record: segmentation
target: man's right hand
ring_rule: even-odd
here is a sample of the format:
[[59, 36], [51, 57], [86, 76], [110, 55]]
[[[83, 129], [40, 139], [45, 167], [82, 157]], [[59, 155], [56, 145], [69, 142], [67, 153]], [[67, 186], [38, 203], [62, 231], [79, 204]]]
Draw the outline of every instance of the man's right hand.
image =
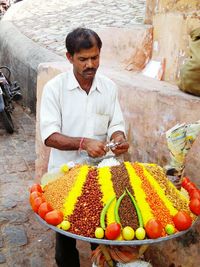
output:
[[98, 157], [102, 157], [105, 156], [105, 155], [107, 151], [106, 150], [106, 146], [105, 148], [106, 143], [98, 140], [88, 138], [84, 138], [82, 145], [82, 147], [86, 152], [87, 150], [87, 152], [89, 156], [94, 158]]

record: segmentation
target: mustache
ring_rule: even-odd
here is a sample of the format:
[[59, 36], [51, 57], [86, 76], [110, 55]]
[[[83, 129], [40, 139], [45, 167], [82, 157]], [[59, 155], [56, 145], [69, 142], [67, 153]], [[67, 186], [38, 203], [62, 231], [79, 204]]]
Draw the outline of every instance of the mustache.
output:
[[96, 72], [96, 69], [94, 68], [89, 68], [83, 71], [84, 73], [91, 72]]

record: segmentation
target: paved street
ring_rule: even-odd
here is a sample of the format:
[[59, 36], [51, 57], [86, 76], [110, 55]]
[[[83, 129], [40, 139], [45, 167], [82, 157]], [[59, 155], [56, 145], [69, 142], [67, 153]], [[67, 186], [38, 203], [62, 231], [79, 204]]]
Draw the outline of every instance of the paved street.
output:
[[7, 134], [3, 128], [2, 121], [0, 125], [0, 176], [0, 223], [1, 227], [0, 242], [0, 263], [2, 267], [41, 266], [53, 266], [51, 265], [44, 264], [45, 257], [44, 256], [51, 248], [52, 242], [47, 239], [52, 238], [41, 225], [37, 223], [30, 208], [28, 201], [28, 189], [31, 184], [33, 184], [35, 155], [35, 118], [33, 115], [29, 115], [20, 106], [16, 106], [13, 115], [13, 119], [15, 124], [16, 132], [12, 135]]
[[19, 8], [18, 12], [15, 12], [12, 20], [19, 30], [29, 38], [40, 45], [45, 47], [61, 56], [65, 56], [65, 50], [64, 41], [67, 34], [71, 29], [81, 26], [88, 27], [93, 29], [109, 27], [131, 27], [136, 24], [140, 24], [144, 21], [145, 5], [145, 0], [100, 0], [102, 1], [94, 0], [76, 0], [72, 1], [68, 0], [60, 0], [58, 5], [58, 0], [44, 1], [37, 0], [33, 1], [22, 1], [13, 6], [15, 9]]
[[[21, 107], [17, 105], [13, 113], [13, 119], [16, 131], [13, 135], [7, 134], [2, 125], [2, 121], [0, 121], [0, 208], [0, 266], [5, 267], [52, 267], [56, 266], [54, 260], [54, 232], [39, 223], [31, 209], [28, 200], [29, 194], [28, 190], [29, 186], [33, 184], [34, 178], [35, 152], [35, 116], [30, 114]], [[79, 242], [81, 262], [81, 267], [89, 267], [90, 263], [88, 245], [82, 242]]]
[[[3, 267], [55, 267], [54, 256], [54, 232], [40, 224], [30, 208], [28, 201], [29, 194], [28, 187], [34, 183], [35, 153], [35, 116], [29, 113], [24, 109], [17, 105], [13, 113], [13, 118], [16, 130], [13, 135], [7, 134], [3, 127], [1, 120], [0, 123], [0, 225], [0, 265]], [[64, 39], [68, 31], [73, 28], [79, 26], [84, 26], [93, 28], [113, 26], [116, 27], [131, 27], [134, 23], [142, 23], [144, 15], [144, 4], [145, 0], [127, 0], [123, 1], [117, 0], [104, 0], [100, 1], [94, 0], [74, 0], [73, 2], [64, 0], [39, 1], [25, 0], [12, 6], [5, 19], [11, 19], [20, 31], [29, 38], [36, 42], [40, 45], [60, 55], [64, 55]], [[88, 244], [79, 241], [78, 246], [80, 250], [81, 267], [89, 267], [90, 264]]]

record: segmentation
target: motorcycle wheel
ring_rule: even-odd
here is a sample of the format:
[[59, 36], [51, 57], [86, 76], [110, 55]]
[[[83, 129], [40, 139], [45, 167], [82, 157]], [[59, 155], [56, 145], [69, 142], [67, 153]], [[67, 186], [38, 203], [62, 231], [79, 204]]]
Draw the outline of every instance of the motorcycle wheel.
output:
[[11, 134], [14, 132], [14, 126], [10, 113], [6, 112], [8, 111], [3, 110], [0, 114], [1, 114], [3, 121], [4, 126], [7, 132]]

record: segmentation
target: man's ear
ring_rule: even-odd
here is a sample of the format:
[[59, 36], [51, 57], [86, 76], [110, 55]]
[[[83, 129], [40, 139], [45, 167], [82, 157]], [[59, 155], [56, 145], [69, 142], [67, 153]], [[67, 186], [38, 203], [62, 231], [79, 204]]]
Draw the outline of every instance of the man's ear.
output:
[[68, 52], [66, 52], [66, 56], [70, 63], [72, 63], [73, 59], [72, 55]]

